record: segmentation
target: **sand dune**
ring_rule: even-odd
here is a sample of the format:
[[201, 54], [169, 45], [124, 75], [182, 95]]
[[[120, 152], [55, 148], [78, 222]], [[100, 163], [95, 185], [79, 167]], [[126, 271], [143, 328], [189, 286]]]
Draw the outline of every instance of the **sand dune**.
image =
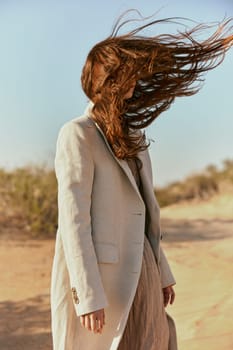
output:
[[[177, 296], [175, 304], [168, 307], [168, 312], [176, 319], [179, 345], [179, 350], [233, 350], [233, 297], [232, 293], [233, 289], [232, 269], [233, 257], [232, 249], [233, 239], [232, 231], [233, 227], [233, 209], [231, 196], [218, 196], [207, 202], [197, 202], [172, 206], [161, 210], [161, 223], [164, 234], [163, 245], [177, 280], [176, 292]], [[1, 277], [0, 292], [0, 350], [51, 350], [49, 295], [50, 275], [54, 244], [54, 240], [25, 240], [16, 234], [1, 235], [0, 242], [0, 273]]]
[[227, 195], [217, 196], [206, 202], [197, 202], [171, 206], [161, 211], [162, 225], [164, 232], [164, 247], [177, 280], [176, 291], [176, 303], [168, 309], [176, 320], [180, 350], [233, 350], [233, 277], [233, 198]]

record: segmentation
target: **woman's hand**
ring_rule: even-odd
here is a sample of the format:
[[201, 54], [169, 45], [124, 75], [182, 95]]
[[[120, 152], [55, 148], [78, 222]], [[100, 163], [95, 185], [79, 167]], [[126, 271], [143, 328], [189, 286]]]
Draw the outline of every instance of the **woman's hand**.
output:
[[95, 333], [102, 333], [103, 327], [103, 326], [105, 323], [105, 316], [104, 309], [101, 309], [96, 311], [83, 315], [80, 316], [80, 322], [82, 326], [89, 330], [94, 332]]
[[175, 299], [175, 292], [172, 286], [172, 285], [170, 286], [166, 286], [168, 287], [163, 288], [164, 304], [164, 307], [166, 307], [170, 301], [170, 305], [171, 303], [172, 305]]

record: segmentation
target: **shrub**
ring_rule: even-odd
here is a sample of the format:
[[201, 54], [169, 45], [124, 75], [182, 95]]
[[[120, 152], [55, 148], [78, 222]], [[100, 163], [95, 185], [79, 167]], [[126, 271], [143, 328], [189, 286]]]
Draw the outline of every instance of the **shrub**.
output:
[[46, 236], [50, 236], [55, 233], [57, 225], [57, 186], [55, 174], [53, 170], [47, 170], [42, 167], [26, 167], [17, 169], [12, 172], [7, 172], [3, 170], [0, 171], [0, 185], [2, 194], [4, 198], [5, 205], [13, 207], [18, 212], [20, 212], [26, 223], [25, 229], [30, 232], [32, 236], [36, 236], [41, 235]]
[[[0, 218], [5, 215], [7, 223], [11, 218], [6, 216], [9, 210], [14, 213], [20, 214], [24, 228], [32, 237], [49, 237], [54, 236], [57, 228], [57, 183], [54, 170], [49, 170], [44, 167], [38, 167], [34, 166], [15, 169], [16, 170], [10, 172], [0, 168], [0, 194], [1, 198], [0, 207], [1, 212]], [[213, 165], [209, 165], [201, 174], [192, 175], [181, 181], [172, 183], [163, 188], [156, 189], [156, 196], [161, 207], [185, 200], [202, 199], [207, 199], [221, 189], [221, 183], [227, 183], [233, 186], [233, 160], [223, 160], [222, 170]]]
[[233, 160], [227, 160], [229, 159], [223, 161], [223, 165], [222, 169], [218, 169], [215, 165], [210, 165], [206, 167], [202, 173], [192, 175], [180, 182], [175, 182], [170, 184], [163, 188], [158, 188], [155, 192], [159, 203], [161, 207], [162, 207], [182, 201], [186, 200], [201, 199], [207, 199], [219, 191], [222, 183], [228, 183], [232, 188], [233, 184]]

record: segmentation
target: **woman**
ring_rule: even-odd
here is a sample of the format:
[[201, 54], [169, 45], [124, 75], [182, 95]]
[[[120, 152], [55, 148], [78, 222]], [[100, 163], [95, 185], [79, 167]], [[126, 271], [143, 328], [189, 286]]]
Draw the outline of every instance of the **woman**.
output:
[[174, 287], [175, 281], [160, 244], [161, 236], [158, 202], [154, 196], [151, 165], [145, 133], [139, 131], [148, 125], [162, 112], [168, 108], [177, 96], [185, 96], [197, 93], [199, 86], [192, 86], [193, 82], [200, 81], [202, 73], [215, 67], [221, 62], [227, 49], [233, 44], [233, 35], [227, 35], [228, 22], [223, 23], [211, 37], [200, 43], [193, 38], [193, 34], [206, 27], [200, 26], [176, 36], [168, 35], [149, 37], [143, 37], [139, 32], [145, 27], [155, 25], [166, 20], [152, 22], [125, 35], [119, 35], [118, 31], [122, 25], [118, 23], [110, 37], [94, 46], [88, 55], [82, 74], [82, 87], [91, 102], [84, 115], [67, 122], [61, 129], [58, 136], [55, 163], [55, 169], [58, 182], [58, 198], [59, 216], [52, 276], [51, 302], [53, 342], [55, 350], [129, 350], [177, 350], [176, 334], [174, 322], [164, 311], [168, 303], [172, 304], [175, 297]]

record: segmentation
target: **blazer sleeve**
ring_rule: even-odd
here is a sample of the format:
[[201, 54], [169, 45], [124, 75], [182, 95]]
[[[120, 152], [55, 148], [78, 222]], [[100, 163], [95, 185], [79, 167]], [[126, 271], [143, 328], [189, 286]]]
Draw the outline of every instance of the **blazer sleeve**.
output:
[[[168, 286], [176, 284], [176, 282], [168, 262], [160, 243], [159, 241], [159, 268], [159, 269], [162, 288], [164, 288]], [[145, 157], [146, 155], [147, 161], [148, 169], [150, 177], [151, 187], [153, 191], [153, 180], [152, 167], [150, 155], [148, 151], [148, 149], [147, 148], [144, 152]], [[161, 228], [159, 223], [158, 228], [159, 233], [158, 234], [161, 239], [162, 239]], [[156, 197], [155, 198], [156, 202], [159, 208], [159, 206]]]
[[82, 127], [76, 122], [67, 122], [61, 129], [58, 135], [55, 159], [55, 172], [58, 184], [58, 234], [61, 235], [66, 263], [70, 280], [70, 286], [76, 312], [78, 316], [106, 307], [108, 303], [103, 286], [93, 243], [92, 239], [91, 216], [91, 201], [92, 187], [94, 176], [94, 163], [89, 145]]
[[160, 261], [159, 259], [160, 276], [161, 280], [162, 288], [164, 288], [168, 286], [176, 284], [176, 282], [166, 257], [160, 243]]

